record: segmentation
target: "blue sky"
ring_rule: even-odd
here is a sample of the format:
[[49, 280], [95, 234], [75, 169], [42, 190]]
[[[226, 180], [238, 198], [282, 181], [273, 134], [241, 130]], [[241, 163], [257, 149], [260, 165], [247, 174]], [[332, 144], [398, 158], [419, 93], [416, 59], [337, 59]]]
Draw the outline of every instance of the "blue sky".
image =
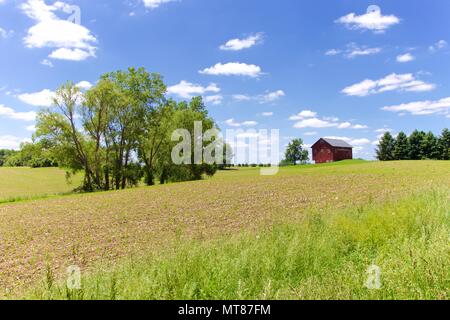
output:
[[341, 137], [354, 145], [357, 157], [373, 158], [376, 140], [381, 133], [390, 129], [394, 134], [402, 130], [408, 133], [417, 128], [438, 133], [450, 124], [450, 1], [398, 0], [394, 1], [332, 0], [307, 1], [289, 0], [270, 1], [260, 0], [177, 0], [70, 0], [55, 2], [47, 0], [0, 0], [0, 148], [17, 148], [19, 143], [30, 138], [33, 132], [35, 112], [49, 103], [49, 98], [58, 86], [69, 79], [88, 89], [102, 73], [134, 66], [141, 66], [163, 75], [171, 97], [185, 99], [195, 95], [204, 95], [211, 114], [222, 128], [261, 129], [281, 129], [282, 146], [294, 137], [302, 137], [307, 145], [322, 137]]

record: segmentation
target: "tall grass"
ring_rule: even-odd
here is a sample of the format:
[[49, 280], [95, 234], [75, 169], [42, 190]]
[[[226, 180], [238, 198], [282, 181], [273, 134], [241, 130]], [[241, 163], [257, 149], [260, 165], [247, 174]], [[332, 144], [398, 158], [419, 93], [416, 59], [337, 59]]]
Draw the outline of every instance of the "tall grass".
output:
[[[105, 267], [83, 278], [81, 290], [69, 291], [64, 284], [40, 287], [30, 293], [26, 298], [49, 299], [369, 299], [448, 299], [450, 284], [449, 273], [450, 267], [449, 244], [450, 211], [448, 190], [436, 191], [380, 206], [370, 205], [342, 212], [311, 213], [302, 223], [279, 225], [258, 234], [244, 234], [236, 237], [204, 243], [193, 241], [182, 243], [175, 249], [124, 263], [111, 269]], [[381, 267], [381, 289], [371, 290], [363, 286], [368, 276], [367, 270], [371, 264]]]

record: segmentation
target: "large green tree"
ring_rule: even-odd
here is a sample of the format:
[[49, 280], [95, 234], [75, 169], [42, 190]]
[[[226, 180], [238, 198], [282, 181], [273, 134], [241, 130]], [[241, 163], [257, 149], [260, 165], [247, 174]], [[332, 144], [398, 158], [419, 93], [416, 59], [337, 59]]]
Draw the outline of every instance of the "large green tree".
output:
[[303, 148], [304, 144], [302, 139], [295, 139], [291, 141], [287, 147], [285, 154], [285, 158], [288, 163], [295, 165], [299, 163], [304, 163], [308, 161], [309, 159], [309, 155], [308, 151]]

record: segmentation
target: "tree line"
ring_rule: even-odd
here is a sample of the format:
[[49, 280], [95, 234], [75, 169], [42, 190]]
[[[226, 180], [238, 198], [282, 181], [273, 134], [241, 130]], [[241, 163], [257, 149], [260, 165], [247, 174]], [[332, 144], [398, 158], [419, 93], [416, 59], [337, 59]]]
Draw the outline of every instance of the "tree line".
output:
[[[44, 109], [38, 113], [35, 133], [32, 144], [25, 144], [20, 151], [9, 155], [4, 165], [58, 166], [64, 169], [70, 174], [84, 172], [83, 183], [81, 187], [83, 191], [122, 189], [139, 184], [143, 179], [147, 185], [153, 185], [158, 181], [163, 184], [168, 182], [198, 180], [206, 174], [212, 176], [229, 162], [230, 154], [228, 145], [223, 149], [227, 151], [223, 164], [211, 164], [194, 162], [190, 164], [174, 165], [171, 159], [172, 149], [180, 142], [172, 141], [172, 133], [180, 127], [190, 132], [192, 141], [195, 141], [194, 132], [194, 122], [199, 121], [203, 123], [203, 132], [217, 127], [215, 121], [211, 118], [201, 97], [195, 97], [188, 101], [177, 102], [165, 96], [166, 87], [160, 74], [147, 72], [144, 68], [130, 68], [125, 71], [117, 71], [102, 75], [94, 87], [84, 92], [71, 82], [64, 84], [56, 91], [51, 108]], [[224, 141], [215, 141], [224, 145]], [[195, 152], [190, 152], [193, 158]]]
[[408, 137], [403, 131], [399, 133], [395, 139], [390, 132], [386, 132], [381, 139], [376, 151], [377, 159], [381, 161], [404, 160], [450, 160], [450, 133], [449, 129], [444, 129], [439, 137], [437, 137], [431, 132], [427, 132], [416, 130]]

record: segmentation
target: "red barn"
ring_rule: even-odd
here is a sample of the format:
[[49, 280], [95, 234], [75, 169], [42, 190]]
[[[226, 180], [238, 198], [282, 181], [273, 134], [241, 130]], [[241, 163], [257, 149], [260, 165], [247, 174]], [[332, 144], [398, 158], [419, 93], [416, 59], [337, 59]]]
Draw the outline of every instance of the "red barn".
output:
[[316, 164], [325, 163], [335, 162], [336, 161], [349, 160], [353, 159], [353, 147], [346, 142], [342, 140], [323, 138], [322, 138], [312, 146], [313, 154], [313, 159]]

